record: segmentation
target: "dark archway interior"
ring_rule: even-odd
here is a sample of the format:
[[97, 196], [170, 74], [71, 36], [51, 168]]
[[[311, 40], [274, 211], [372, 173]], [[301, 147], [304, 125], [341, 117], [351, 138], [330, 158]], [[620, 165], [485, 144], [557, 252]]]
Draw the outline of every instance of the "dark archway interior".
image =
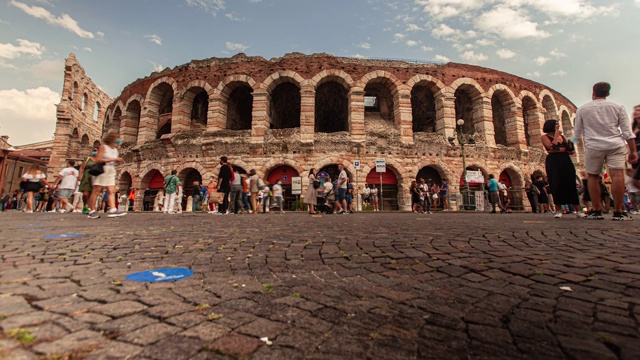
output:
[[377, 100], [377, 106], [371, 107], [365, 106], [365, 119], [370, 114], [375, 116], [377, 114], [381, 118], [388, 121], [393, 121], [393, 110], [394, 108], [393, 99], [390, 89], [380, 82], [370, 82], [365, 87], [365, 97], [375, 97]]
[[208, 106], [208, 95], [206, 91], [202, 90], [194, 97], [191, 112], [191, 120], [200, 124], [205, 125], [207, 124]]
[[411, 93], [411, 102], [413, 122], [413, 132], [436, 132], [436, 115], [435, 98], [433, 93], [427, 86], [421, 85], [413, 86]]
[[561, 115], [561, 117], [563, 133], [567, 134], [573, 130], [573, 128], [569, 114], [565, 111], [563, 111]]
[[112, 122], [109, 128], [113, 131], [119, 131], [120, 126], [121, 122], [122, 111], [121, 111], [120, 107], [117, 107], [114, 112]]
[[228, 98], [226, 128], [232, 130], [251, 130], [253, 98], [252, 93], [253, 89], [247, 85], [241, 85], [234, 89], [230, 94]]
[[301, 98], [300, 89], [294, 83], [287, 82], [277, 85], [271, 94], [270, 116], [271, 118], [271, 129], [280, 129], [300, 127]]
[[[324, 172], [328, 173], [331, 177], [332, 181], [333, 180], [337, 179], [340, 172], [337, 164], [331, 164], [325, 166], [321, 168], [318, 172]], [[347, 175], [351, 182], [352, 176], [345, 168], [345, 170], [347, 173]]]
[[455, 116], [456, 122], [459, 118], [464, 120], [464, 124], [462, 127], [462, 132], [470, 135], [474, 133], [473, 116], [473, 102], [471, 96], [468, 92], [460, 88], [455, 91]]
[[173, 89], [167, 84], [163, 83], [157, 87], [162, 87], [163, 93], [159, 105], [158, 114], [162, 115], [163, 114], [168, 114], [172, 113], [173, 97]]
[[315, 99], [315, 132], [330, 133], [344, 131], [348, 131], [348, 105], [347, 90], [339, 83], [332, 81], [328, 81], [318, 86]]
[[157, 139], [160, 139], [163, 135], [172, 133], [171, 132], [171, 121], [167, 121], [163, 126], [161, 126], [157, 133]]
[[493, 117], [494, 133], [495, 141], [497, 145], [502, 145], [507, 146], [507, 135], [505, 123], [505, 119], [503, 103], [502, 103], [497, 94], [494, 94], [491, 100]]
[[416, 176], [416, 180], [419, 184], [420, 183], [420, 179], [425, 179], [426, 182], [434, 182], [438, 184], [442, 184], [442, 180], [441, 176], [439, 172], [436, 168], [430, 166], [426, 166], [421, 169], [420, 170]]
[[135, 100], [128, 105], [127, 110], [127, 114], [129, 121], [133, 122], [134, 124], [138, 124], [140, 117], [141, 111], [141, 107], [139, 101]]
[[531, 98], [527, 96], [523, 98], [522, 105], [523, 116], [525, 135], [526, 142], [527, 146], [531, 146], [531, 137], [529, 131], [530, 122], [532, 114], [536, 112], [536, 105], [535, 101]]

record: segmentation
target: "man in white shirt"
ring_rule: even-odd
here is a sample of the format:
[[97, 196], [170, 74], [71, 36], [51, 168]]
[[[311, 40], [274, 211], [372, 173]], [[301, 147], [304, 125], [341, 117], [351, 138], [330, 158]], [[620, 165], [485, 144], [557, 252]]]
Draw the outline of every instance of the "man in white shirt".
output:
[[336, 202], [340, 209], [339, 214], [347, 214], [346, 210], [347, 208], [346, 200], [346, 196], [348, 185], [348, 177], [346, 172], [344, 169], [344, 165], [338, 164], [339, 174], [337, 182]]
[[[593, 86], [592, 101], [578, 108], [575, 121], [574, 138], [579, 144], [584, 136], [585, 149], [585, 167], [588, 174], [588, 190], [591, 199], [601, 199], [601, 192], [599, 182], [599, 178], [605, 162], [612, 181], [612, 193], [615, 205], [613, 220], [631, 220], [631, 218], [624, 210], [623, 202], [625, 181], [624, 180], [625, 158], [632, 164], [637, 163], [638, 155], [636, 151], [635, 136], [632, 131], [631, 123], [623, 106], [605, 99], [610, 95], [611, 85], [605, 82], [600, 82]], [[593, 201], [593, 209], [585, 218], [590, 219], [605, 219], [602, 215], [603, 205], [598, 201]], [[627, 146], [629, 151], [627, 156]]]
[[58, 193], [58, 197], [60, 200], [60, 211], [61, 213], [73, 211], [73, 206], [69, 204], [69, 200], [72, 196], [78, 184], [78, 178], [79, 174], [78, 170], [74, 168], [75, 162], [74, 160], [68, 160], [64, 169], [59, 174], [51, 188], [55, 189], [58, 184], [60, 185]]

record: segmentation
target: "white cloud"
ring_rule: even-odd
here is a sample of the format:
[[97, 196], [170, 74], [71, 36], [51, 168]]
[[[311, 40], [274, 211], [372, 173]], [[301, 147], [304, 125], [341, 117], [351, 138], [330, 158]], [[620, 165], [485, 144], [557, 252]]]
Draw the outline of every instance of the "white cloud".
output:
[[406, 35], [401, 33], [398, 33], [394, 34], [394, 40], [395, 38], [394, 42], [397, 42], [403, 40], [406, 36]]
[[423, 31], [424, 29], [415, 24], [408, 24], [406, 30], [407, 31], [412, 32]]
[[13, 69], [17, 69], [17, 67], [11, 64], [6, 63], [3, 59], [0, 59], [0, 68], [6, 68]]
[[352, 57], [360, 59], [364, 59], [365, 57], [364, 55], [356, 53], [356, 55], [355, 53]]
[[[61, 98], [60, 94], [46, 87], [39, 87], [32, 89], [28, 89], [24, 91], [20, 91], [16, 89], [6, 90], [0, 90], [0, 116], [3, 120], [3, 125], [0, 132], [10, 136], [10, 143], [17, 145], [52, 139], [54, 133], [56, 122], [56, 108], [55, 104], [59, 103]], [[29, 128], [29, 132], [24, 130]]]
[[539, 56], [533, 60], [537, 65], [541, 66], [548, 62], [550, 59], [550, 58], [542, 56]]
[[433, 60], [437, 62], [450, 62], [450, 59], [447, 57], [443, 55], [439, 55], [439, 54], [435, 56]]
[[538, 38], [546, 38], [551, 34], [537, 28], [538, 24], [529, 20], [527, 17], [512, 9], [505, 7], [497, 7], [487, 12], [483, 13], [476, 19], [475, 24], [477, 28], [487, 33], [494, 34], [502, 38], [507, 39]]
[[97, 37], [100, 38], [104, 38], [104, 34], [105, 36], [104, 32], [100, 31], [97, 31], [96, 34]]
[[486, 46], [493, 45], [494, 43], [493, 41], [485, 38], [486, 39], [478, 39], [476, 42], [477, 45], [482, 46]]
[[423, 51], [428, 52], [435, 50], [433, 49], [435, 48], [423, 45], [421, 48]]
[[244, 19], [237, 16], [236, 15], [234, 12], [229, 12], [231, 13], [226, 13], [225, 16], [226, 17], [230, 20], [233, 21], [243, 21]]
[[85, 47], [82, 49], [90, 53], [91, 53], [93, 52], [91, 48], [89, 47]]
[[530, 77], [537, 78], [539, 78], [541, 76], [540, 72], [536, 72], [538, 71], [534, 72], [528, 73], [526, 75]]
[[161, 72], [164, 68], [162, 64], [159, 64], [152, 61], [148, 61], [152, 64], [153, 68], [153, 71], [156, 72]]
[[433, 37], [439, 39], [443, 39], [451, 41], [459, 41], [463, 39], [467, 39], [476, 37], [477, 33], [473, 30], [463, 31], [459, 29], [455, 29], [444, 23], [433, 29], [431, 33]]
[[54, 15], [46, 9], [38, 6], [30, 6], [14, 0], [10, 0], [10, 4], [22, 10], [29, 15], [33, 17], [43, 19], [52, 25], [59, 26], [70, 31], [83, 38], [94, 39], [94, 34], [81, 28], [76, 21], [70, 15], [63, 13], [58, 17]]
[[506, 49], [499, 49], [496, 53], [500, 59], [510, 59], [516, 56], [516, 53], [510, 50]]
[[565, 19], [573, 21], [578, 20], [586, 20], [598, 16], [617, 16], [618, 10], [616, 5], [595, 7], [587, 0], [564, 0], [560, 1], [554, 0], [505, 0], [506, 3], [515, 7], [521, 7], [525, 5], [550, 17], [550, 22], [554, 23]]
[[210, 13], [215, 16], [219, 12], [225, 9], [225, 0], [186, 0], [187, 5], [192, 6], [198, 7]]
[[241, 43], [236, 43], [228, 41], [225, 44], [225, 45], [228, 50], [231, 50], [243, 52], [250, 47], [246, 45]]
[[21, 39], [17, 39], [18, 45], [14, 45], [9, 43], [4, 44], [0, 43], [0, 57], [7, 59], [14, 59], [19, 57], [23, 55], [23, 54], [30, 55], [34, 57], [38, 57], [42, 54], [45, 49], [41, 44], [36, 42], [32, 42], [28, 40]]
[[451, 46], [455, 49], [459, 51], [463, 51], [473, 49], [475, 45], [471, 44], [465, 44], [455, 43]]
[[152, 42], [158, 45], [162, 45], [162, 40], [158, 35], [154, 34], [147, 34], [149, 35], [144, 35], [144, 38], [146, 38], [150, 40]]
[[562, 70], [559, 70], [550, 74], [551, 76], [562, 77], [563, 77], [568, 74], [566, 71]]
[[371, 44], [367, 42], [363, 42], [354, 46], [356, 46], [356, 47], [364, 49], [369, 49], [371, 48]]
[[407, 39], [406, 44], [408, 47], [413, 47], [419, 44], [418, 43], [418, 42], [414, 40], [408, 40]]
[[58, 83], [62, 83], [63, 81], [65, 61], [61, 59], [57, 60], [43, 60], [37, 63], [32, 65], [25, 68], [21, 68], [20, 71], [25, 73], [32, 78], [36, 79], [40, 82], [54, 81]]
[[566, 54], [560, 51], [556, 48], [550, 52], [550, 55], [556, 58], [560, 58], [568, 56]]
[[640, 7], [640, 0], [634, 0], [635, 5], [638, 7]]
[[466, 61], [471, 63], [475, 63], [483, 61], [485, 61], [489, 58], [487, 56], [481, 53], [476, 53], [473, 51], [465, 51], [461, 56], [462, 59]]
[[459, 16], [465, 18], [471, 16], [471, 11], [473, 10], [483, 8], [485, 1], [483, 0], [416, 0], [415, 3], [423, 8], [423, 11], [427, 13], [436, 20], [442, 20], [451, 17]]

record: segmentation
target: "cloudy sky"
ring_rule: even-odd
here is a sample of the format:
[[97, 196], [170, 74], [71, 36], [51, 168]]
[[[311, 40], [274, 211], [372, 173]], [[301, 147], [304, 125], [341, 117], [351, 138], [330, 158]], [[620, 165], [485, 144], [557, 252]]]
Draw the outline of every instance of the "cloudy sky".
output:
[[351, 57], [396, 58], [471, 63], [504, 71], [540, 82], [562, 93], [578, 106], [590, 100], [591, 85], [598, 81], [610, 81], [613, 87], [611, 99], [623, 103], [628, 110], [640, 102], [640, 53], [639, 38], [640, 0], [407, 0], [403, 1], [359, 0], [114, 0], [104, 1], [41, 0], [0, 0], [0, 134], [7, 134], [14, 145], [52, 139], [55, 123], [55, 104], [59, 102], [63, 79], [64, 59], [73, 51], [92, 79], [112, 97], [116, 97], [127, 84], [156, 70], [183, 64], [193, 59], [231, 56], [239, 52], [271, 58], [295, 51], [308, 54], [322, 52]]

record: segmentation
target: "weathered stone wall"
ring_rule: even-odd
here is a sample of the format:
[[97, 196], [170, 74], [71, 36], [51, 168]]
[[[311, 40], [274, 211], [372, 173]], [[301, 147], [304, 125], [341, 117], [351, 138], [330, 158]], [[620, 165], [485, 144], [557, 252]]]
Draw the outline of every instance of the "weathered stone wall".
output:
[[113, 100], [95, 84], [86, 74], [84, 69], [78, 62], [75, 56], [72, 52], [65, 62], [65, 73], [61, 100], [57, 107], [57, 119], [54, 137], [54, 143], [47, 173], [51, 182], [64, 166], [67, 159], [82, 160], [89, 155], [93, 146], [101, 142], [103, 130], [103, 123], [107, 112], [107, 108]]

